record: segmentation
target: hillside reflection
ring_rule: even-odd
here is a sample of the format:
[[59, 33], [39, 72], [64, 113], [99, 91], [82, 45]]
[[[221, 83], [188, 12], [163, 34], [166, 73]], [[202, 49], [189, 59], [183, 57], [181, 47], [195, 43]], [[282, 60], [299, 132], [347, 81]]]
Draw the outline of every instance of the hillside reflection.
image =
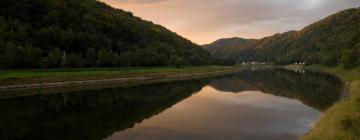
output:
[[30, 139], [77, 140], [84, 139], [88, 140], [95, 139], [93, 140], [101, 139], [112, 134], [115, 131], [124, 130], [128, 128], [132, 128], [134, 125], [163, 111], [180, 101], [190, 96], [200, 90], [209, 80], [194, 80], [192, 81], [167, 83], [126, 88], [121, 88], [107, 89], [95, 91], [87, 91], [54, 95], [47, 95], [0, 100], [0, 139]]
[[340, 80], [333, 76], [328, 74], [316, 72], [309, 71], [305, 72], [298, 72], [289, 70], [281, 69], [268, 69], [264, 70], [244, 70], [236, 74], [215, 79], [209, 84], [216, 89], [222, 91], [237, 93], [244, 91], [260, 91], [277, 96], [287, 97], [288, 98], [297, 99], [301, 101], [305, 104], [309, 106], [313, 107], [319, 110], [324, 110], [326, 109], [339, 99], [343, 84]]
[[[260, 91], [268, 94], [272, 94], [270, 99], [275, 99], [278, 101], [275, 96], [279, 96], [298, 100], [306, 105], [322, 111], [331, 105], [339, 98], [342, 85], [342, 82], [330, 75], [320, 73], [312, 72], [301, 73], [287, 70], [277, 69], [268, 69], [266, 70], [244, 70], [238, 73], [226, 76], [210, 79], [195, 80], [147, 85], [123, 88], [110, 88], [106, 89], [77, 92], [71, 92], [60, 94], [48, 94], [35, 96], [4, 99], [0, 99], [0, 139], [26, 139], [77, 140], [81, 139], [92, 140], [107, 138], [116, 132], [120, 133], [131, 128], [138, 124], [142, 124], [145, 119], [150, 119], [168, 109], [201, 90], [207, 92], [206, 87], [210, 86], [219, 91], [226, 91], [224, 92], [216, 92], [216, 98], [228, 99], [227, 92], [239, 93], [243, 91]], [[186, 122], [198, 123], [200, 127], [205, 125], [210, 120], [205, 120], [203, 125], [201, 121], [193, 120], [192, 117], [207, 118], [197, 113], [201, 108], [208, 109], [212, 109], [219, 108], [220, 113], [216, 111], [208, 113], [221, 115], [221, 111], [230, 109], [221, 107], [224, 103], [223, 102], [215, 104], [206, 98], [205, 100], [201, 100], [194, 102], [195, 105], [202, 102], [207, 102], [206, 106], [199, 106], [195, 112], [191, 112], [192, 104], [188, 104], [190, 109], [181, 110], [170, 114], [176, 116], [182, 114], [192, 114]], [[243, 108], [243, 112], [236, 107], [228, 116], [223, 116], [224, 120], [228, 120], [227, 124], [232, 124], [238, 126], [245, 125], [238, 123], [251, 122], [247, 120], [231, 122], [231, 117], [235, 117], [240, 114], [244, 114], [244, 110], [254, 110], [251, 112], [256, 113], [256, 110], [248, 108]], [[247, 92], [249, 97], [257, 98], [264, 97], [268, 97], [260, 94], [255, 95], [251, 92]], [[211, 94], [205, 93], [200, 93], [201, 96], [210, 97]], [[307, 116], [316, 116], [312, 110]], [[176, 119], [176, 117], [171, 118], [164, 118], [164, 120]], [[220, 123], [220, 121], [211, 121], [215, 124]], [[300, 105], [296, 105], [296, 108], [304, 108]], [[237, 115], [236, 112], [242, 112]]]

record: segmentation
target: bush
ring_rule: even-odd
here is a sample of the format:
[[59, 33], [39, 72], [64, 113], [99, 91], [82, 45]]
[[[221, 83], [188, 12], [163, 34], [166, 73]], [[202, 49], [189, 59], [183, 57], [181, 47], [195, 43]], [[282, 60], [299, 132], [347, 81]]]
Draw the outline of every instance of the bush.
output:
[[344, 129], [347, 130], [351, 129], [353, 126], [353, 122], [351, 118], [349, 117], [345, 117], [345, 118], [341, 120], [341, 124]]

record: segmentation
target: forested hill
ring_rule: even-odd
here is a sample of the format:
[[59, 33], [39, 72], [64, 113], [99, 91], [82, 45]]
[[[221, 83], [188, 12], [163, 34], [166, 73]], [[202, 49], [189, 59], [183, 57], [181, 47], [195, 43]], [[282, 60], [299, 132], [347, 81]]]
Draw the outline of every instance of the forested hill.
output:
[[[240, 51], [251, 48], [253, 46], [256, 44], [257, 40], [253, 39], [247, 39], [239, 38], [233, 37], [235, 38], [221, 39], [216, 41], [210, 44], [202, 46], [204, 47], [202, 48], [206, 48], [206, 50], [210, 52], [213, 55], [219, 58], [220, 59], [225, 59], [232, 55], [233, 54], [235, 54]], [[219, 55], [220, 54], [222, 55]]]
[[94, 0], [0, 0], [0, 68], [46, 68], [69, 67], [110, 67], [115, 66], [119, 67], [132, 66], [157, 66], [187, 64], [196, 65], [207, 64], [211, 61], [210, 54], [205, 51], [199, 46], [169, 30], [163, 27], [141, 19], [132, 15], [132, 13], [113, 8], [101, 2]]
[[[204, 46], [206, 50], [212, 53], [215, 57], [222, 58], [232, 59], [240, 63], [252, 61], [282, 64], [290, 64], [298, 62], [305, 62], [309, 64], [321, 64], [331, 66], [339, 64], [343, 64], [347, 67], [354, 67], [360, 65], [360, 8], [354, 8], [342, 11], [310, 25], [299, 31], [292, 31], [281, 34], [276, 34], [272, 36], [256, 40], [254, 44], [246, 47], [245, 50], [242, 43], [230, 47], [225, 45], [217, 45], [216, 48], [210, 47], [215, 44], [212, 44]], [[230, 49], [222, 49], [224, 48], [232, 48]], [[220, 51], [213, 51], [215, 50], [222, 50]]]

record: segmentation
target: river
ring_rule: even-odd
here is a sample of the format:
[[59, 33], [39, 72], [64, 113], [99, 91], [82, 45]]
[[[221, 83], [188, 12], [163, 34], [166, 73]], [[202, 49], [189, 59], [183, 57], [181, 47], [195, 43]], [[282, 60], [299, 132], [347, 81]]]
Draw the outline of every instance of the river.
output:
[[333, 76], [328, 74], [310, 71], [296, 71], [281, 69], [247, 69], [237, 73], [214, 78], [209, 78], [194, 80], [117, 88], [111, 88], [55, 94], [48, 94], [24, 97], [16, 97], [4, 99], [0, 99], [0, 139], [25, 139], [78, 140], [82, 139], [91, 140], [105, 139], [110, 140], [217, 140], [223, 139], [232, 140], [273, 140], [294, 140], [300, 137], [310, 130], [313, 125], [319, 120], [324, 111], [340, 98], [343, 84], [340, 80]]

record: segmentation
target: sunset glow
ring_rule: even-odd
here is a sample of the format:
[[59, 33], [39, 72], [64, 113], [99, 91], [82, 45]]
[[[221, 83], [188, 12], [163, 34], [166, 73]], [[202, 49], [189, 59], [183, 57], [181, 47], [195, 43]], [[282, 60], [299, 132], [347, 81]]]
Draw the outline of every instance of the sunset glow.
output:
[[142, 18], [164, 26], [193, 41], [199, 44], [205, 44], [210, 43], [220, 38], [232, 37], [255, 38], [260, 38], [281, 32], [285, 32], [291, 30], [298, 30], [337, 11], [349, 8], [356, 6], [360, 6], [360, 1], [356, 0], [282, 0], [273, 1], [267, 0], [228, 0], [224, 1], [216, 0], [101, 0], [114, 7], [133, 12], [135, 16], [138, 16]]

